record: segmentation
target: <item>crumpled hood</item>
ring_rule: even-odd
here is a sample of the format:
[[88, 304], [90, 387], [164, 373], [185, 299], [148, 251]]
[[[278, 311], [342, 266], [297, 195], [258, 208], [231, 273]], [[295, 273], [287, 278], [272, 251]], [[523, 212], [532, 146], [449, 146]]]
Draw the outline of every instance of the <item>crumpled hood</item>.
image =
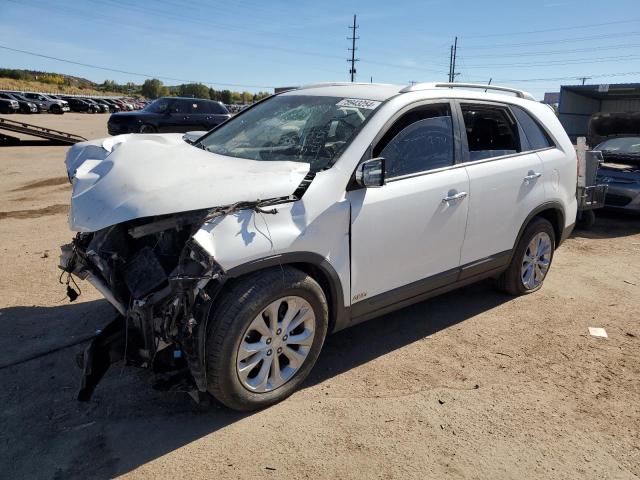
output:
[[199, 149], [185, 142], [182, 134], [130, 134], [79, 143], [70, 148], [65, 162], [68, 174], [73, 184], [69, 224], [74, 231], [92, 232], [133, 219], [195, 210], [232, 204], [236, 202], [262, 200], [291, 195], [296, 189], [309, 171], [308, 163], [281, 161], [259, 161], [222, 156]]

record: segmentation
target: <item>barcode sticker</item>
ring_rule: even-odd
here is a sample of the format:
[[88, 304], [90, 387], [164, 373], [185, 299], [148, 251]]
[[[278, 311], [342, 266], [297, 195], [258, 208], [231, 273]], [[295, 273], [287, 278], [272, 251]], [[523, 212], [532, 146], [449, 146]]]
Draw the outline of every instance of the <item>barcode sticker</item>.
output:
[[378, 107], [382, 102], [378, 101], [363, 99], [355, 99], [345, 98], [336, 104], [336, 106], [341, 107], [353, 107], [365, 109], [370, 109], [372, 110]]

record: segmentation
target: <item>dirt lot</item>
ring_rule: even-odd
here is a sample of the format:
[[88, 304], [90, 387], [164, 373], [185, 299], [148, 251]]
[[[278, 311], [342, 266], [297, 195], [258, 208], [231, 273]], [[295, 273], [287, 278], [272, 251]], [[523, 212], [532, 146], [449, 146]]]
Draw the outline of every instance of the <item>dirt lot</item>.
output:
[[[80, 373], [73, 360], [83, 344], [69, 346], [91, 334], [111, 317], [111, 309], [88, 284], [81, 284], [83, 295], [70, 305], [58, 280], [57, 247], [72, 238], [65, 221], [70, 189], [62, 166], [66, 148], [36, 141], [26, 146], [0, 148], [0, 378], [0, 462], [3, 478], [105, 478], [120, 475], [133, 478], [595, 478], [640, 478], [640, 219], [601, 215], [592, 232], [578, 232], [558, 251], [544, 289], [533, 295], [515, 299], [494, 292], [489, 283], [478, 284], [330, 336], [316, 367], [303, 389], [281, 404], [251, 415], [235, 413], [218, 406], [195, 405], [183, 392], [157, 392], [148, 373], [116, 367], [109, 372], [89, 404], [79, 404], [74, 399]], [[91, 137], [106, 136], [106, 115], [25, 116], [26, 120]], [[609, 339], [590, 337], [588, 326], [605, 327]]]

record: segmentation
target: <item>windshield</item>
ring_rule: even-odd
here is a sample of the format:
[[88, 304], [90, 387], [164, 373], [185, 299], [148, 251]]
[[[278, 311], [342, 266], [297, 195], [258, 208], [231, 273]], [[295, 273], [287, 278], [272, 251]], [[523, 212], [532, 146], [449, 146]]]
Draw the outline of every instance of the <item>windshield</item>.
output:
[[169, 100], [165, 98], [161, 98], [152, 102], [143, 108], [142, 110], [146, 112], [155, 113], [164, 113], [167, 109], [169, 104]]
[[197, 145], [205, 150], [222, 155], [268, 161], [292, 161], [309, 163], [313, 172], [327, 167], [338, 157], [360, 130], [367, 119], [381, 102], [368, 100], [348, 99], [337, 97], [284, 95], [273, 97], [259, 104], [227, 122], [203, 138]]
[[624, 137], [622, 138], [616, 138], [608, 140], [600, 144], [597, 148], [599, 150], [604, 150], [609, 152], [628, 153], [640, 153], [640, 137]]

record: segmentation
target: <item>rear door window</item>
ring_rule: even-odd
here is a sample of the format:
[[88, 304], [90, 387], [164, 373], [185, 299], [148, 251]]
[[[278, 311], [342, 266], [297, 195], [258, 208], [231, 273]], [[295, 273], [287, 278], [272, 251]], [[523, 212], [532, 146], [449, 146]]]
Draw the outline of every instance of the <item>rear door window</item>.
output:
[[531, 115], [522, 108], [517, 106], [511, 106], [511, 109], [515, 116], [524, 134], [523, 143], [523, 149], [530, 150], [537, 150], [551, 147], [553, 144], [548, 135]]
[[461, 104], [469, 152], [469, 160], [474, 161], [488, 159], [513, 154], [522, 151], [519, 138], [517, 124], [506, 106], [480, 105]]
[[194, 114], [209, 114], [209, 109], [208, 102], [196, 100], [188, 102], [189, 109], [187, 113]]

